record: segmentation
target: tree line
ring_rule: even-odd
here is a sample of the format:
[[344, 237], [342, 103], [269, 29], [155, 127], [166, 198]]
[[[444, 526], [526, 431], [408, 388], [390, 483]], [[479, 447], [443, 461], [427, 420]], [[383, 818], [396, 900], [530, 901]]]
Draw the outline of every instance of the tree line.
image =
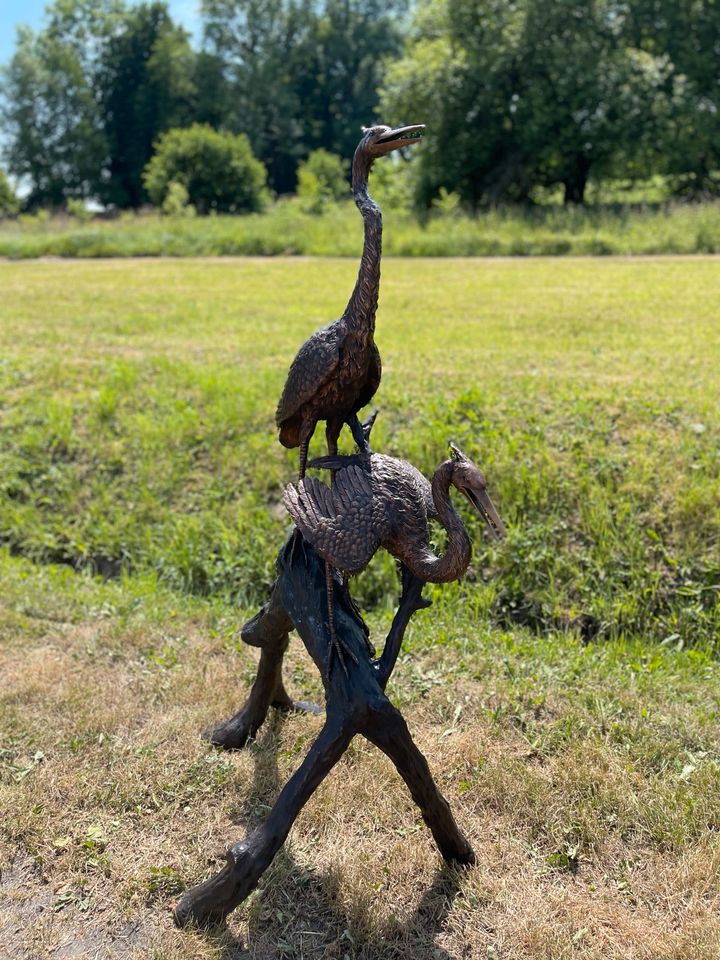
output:
[[153, 178], [146, 173], [159, 139], [170, 130], [202, 124], [226, 134], [244, 134], [277, 195], [295, 191], [299, 165], [318, 149], [347, 158], [353, 153], [361, 125], [381, 119], [391, 123], [426, 122], [429, 136], [411, 164], [417, 202], [427, 205], [443, 190], [457, 194], [470, 209], [486, 203], [532, 201], [540, 190], [561, 187], [566, 202], [583, 202], [588, 182], [664, 174], [678, 193], [704, 197], [716, 191], [720, 164], [720, 0], [382, 0], [202, 0], [202, 38], [196, 49], [161, 0], [131, 5], [122, 0], [53, 0], [41, 31], [20, 28], [14, 54], [0, 75], [1, 115], [6, 169], [28, 186], [27, 206], [59, 207], [74, 199], [93, 199], [112, 209], [138, 208], [148, 201]]
[[582, 202], [589, 180], [642, 179], [659, 173], [669, 178], [676, 192], [701, 197], [717, 192], [720, 163], [720, 1], [712, 0], [430, 0], [418, 7], [404, 58], [392, 66], [385, 83], [384, 102], [399, 112], [424, 110], [434, 125], [423, 155], [419, 191], [426, 203], [442, 186], [457, 192], [470, 207], [489, 200], [527, 201], [538, 188], [563, 187], [565, 202]]

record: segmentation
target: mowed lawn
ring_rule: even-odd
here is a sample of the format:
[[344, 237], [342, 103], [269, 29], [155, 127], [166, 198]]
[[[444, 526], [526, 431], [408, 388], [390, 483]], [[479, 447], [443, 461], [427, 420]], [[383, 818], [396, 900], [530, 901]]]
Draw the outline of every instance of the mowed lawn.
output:
[[[373, 447], [409, 459], [430, 475], [454, 440], [483, 467], [510, 536], [494, 547], [469, 509], [458, 504], [474, 538], [474, 560], [464, 584], [426, 588], [434, 606], [414, 618], [390, 689], [476, 852], [477, 867], [448, 871], [391, 764], [359, 739], [307, 806], [259, 888], [220, 931], [176, 931], [169, 910], [182, 890], [219, 868], [225, 847], [261, 821], [321, 727], [322, 717], [271, 715], [255, 743], [238, 754], [212, 751], [199, 734], [239, 708], [253, 678], [258, 652], [240, 644], [238, 628], [263, 600], [289, 523], [281, 504], [282, 487], [296, 475], [296, 456], [275, 442], [273, 414], [289, 362], [306, 335], [340, 314], [354, 282], [356, 261], [269, 259], [0, 262], [0, 958], [361, 958], [365, 960], [562, 960], [578, 958], [717, 960], [720, 923], [720, 259], [386, 260], [376, 338], [385, 364]], [[380, 645], [399, 592], [392, 561], [380, 556], [352, 588]], [[318, 672], [294, 638], [284, 673], [294, 696], [322, 700]]]

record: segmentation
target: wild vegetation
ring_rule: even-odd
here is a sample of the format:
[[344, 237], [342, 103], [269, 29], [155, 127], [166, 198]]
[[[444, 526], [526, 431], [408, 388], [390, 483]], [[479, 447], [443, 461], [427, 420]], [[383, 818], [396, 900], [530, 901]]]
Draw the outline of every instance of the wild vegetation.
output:
[[[0, 222], [0, 256], [16, 259], [46, 256], [64, 257], [195, 256], [260, 255], [360, 256], [363, 229], [356, 209], [350, 201], [338, 204], [330, 200], [330, 191], [310, 169], [298, 200], [271, 205], [263, 214], [197, 218], [187, 190], [179, 183], [170, 183], [163, 208], [169, 215], [146, 214], [107, 220], [92, 218], [79, 211], [80, 216], [51, 218], [46, 214], [22, 215], [19, 221]], [[720, 205], [602, 205], [571, 209], [546, 204], [531, 209], [503, 208], [472, 216], [461, 213], [456, 196], [447, 194], [437, 202], [431, 214], [420, 221], [406, 208], [402, 185], [381, 178], [380, 164], [371, 190], [393, 222], [384, 239], [385, 256], [498, 256], [646, 254], [706, 254], [720, 252]]]
[[20, 205], [11, 187], [3, 170], [0, 168], [0, 221], [4, 218], [14, 216], [19, 211]]
[[[281, 486], [295, 473], [294, 457], [275, 443], [272, 414], [293, 345], [340, 311], [357, 265], [343, 260], [226, 260], [0, 263], [0, 701], [0, 932], [10, 956], [104, 952], [119, 957], [453, 958], [714, 960], [720, 929], [718, 638], [720, 631], [718, 370], [720, 273], [714, 260], [390, 260], [385, 264], [377, 337], [385, 365], [374, 443], [431, 471], [453, 439], [483, 466], [511, 535], [493, 546], [466, 512], [476, 538], [471, 575], [458, 586], [428, 588], [435, 605], [413, 624], [391, 688], [478, 852], [479, 866], [463, 874], [444, 870], [403, 786], [377, 752], [358, 742], [313, 800], [261, 887], [222, 932], [174, 933], [166, 909], [181, 889], [216, 866], [224, 845], [262, 817], [319, 728], [317, 717], [273, 718], [255, 746], [238, 756], [213, 753], [198, 732], [238, 707], [257, 656], [238, 642], [237, 627], [262, 599], [289, 522], [280, 505]], [[392, 564], [382, 556], [353, 586], [378, 639], [387, 627], [398, 588]], [[318, 674], [294, 641], [287, 681], [304, 698], [320, 698]]]

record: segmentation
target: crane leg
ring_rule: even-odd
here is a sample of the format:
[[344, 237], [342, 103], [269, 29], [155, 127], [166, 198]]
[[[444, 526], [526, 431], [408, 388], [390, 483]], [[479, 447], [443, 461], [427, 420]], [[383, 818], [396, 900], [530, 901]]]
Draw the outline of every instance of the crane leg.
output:
[[371, 452], [368, 437], [356, 414], [352, 414], [347, 420], [348, 425], [350, 428], [354, 439], [360, 453], [369, 456]]
[[[329, 420], [326, 425], [326, 442], [329, 456], [336, 456], [338, 451], [338, 439], [343, 425], [342, 421], [338, 422], [333, 420]], [[330, 471], [331, 480], [334, 476], [335, 471]]]
[[[334, 651], [346, 675], [348, 672], [343, 653], [344, 649], [357, 664], [357, 660], [354, 653], [346, 647], [338, 637], [335, 625], [333, 566], [326, 561], [325, 570], [328, 620], [330, 639], [327, 656], [326, 669], [326, 677], [329, 681]], [[338, 438], [343, 425], [343, 421], [329, 420], [326, 425], [326, 439], [329, 456], [336, 456], [338, 451]], [[335, 472], [333, 469], [330, 473], [331, 486], [334, 481]]]
[[299, 461], [299, 480], [303, 479], [305, 475], [308, 455], [309, 439], [302, 441], [300, 448]]
[[307, 463], [309, 444], [316, 427], [316, 420], [303, 423], [300, 433], [299, 473], [299, 479], [302, 480], [305, 475]]

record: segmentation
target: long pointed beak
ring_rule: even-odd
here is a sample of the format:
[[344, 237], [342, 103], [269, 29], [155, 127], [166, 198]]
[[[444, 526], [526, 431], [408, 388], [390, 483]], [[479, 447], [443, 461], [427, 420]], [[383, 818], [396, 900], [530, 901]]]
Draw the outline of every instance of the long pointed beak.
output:
[[417, 124], [394, 128], [375, 142], [375, 149], [383, 153], [387, 153], [393, 150], [419, 142], [422, 138], [424, 134], [425, 128], [425, 124]]
[[505, 526], [486, 491], [467, 490], [466, 495], [478, 512], [485, 523], [493, 539], [499, 540], [503, 538], [508, 534]]

